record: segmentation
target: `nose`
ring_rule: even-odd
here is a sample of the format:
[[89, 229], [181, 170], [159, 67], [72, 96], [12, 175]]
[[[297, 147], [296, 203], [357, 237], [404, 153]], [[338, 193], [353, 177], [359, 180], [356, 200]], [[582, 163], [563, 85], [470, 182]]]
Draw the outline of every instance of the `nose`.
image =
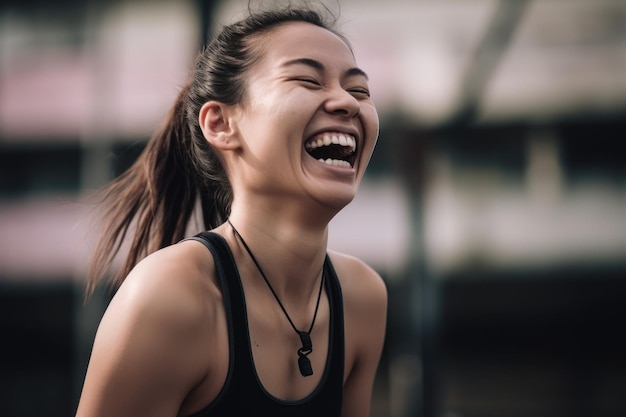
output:
[[352, 94], [341, 87], [338, 86], [329, 93], [329, 96], [325, 103], [325, 110], [329, 113], [336, 115], [353, 118], [358, 115], [360, 111], [360, 105], [357, 99]]

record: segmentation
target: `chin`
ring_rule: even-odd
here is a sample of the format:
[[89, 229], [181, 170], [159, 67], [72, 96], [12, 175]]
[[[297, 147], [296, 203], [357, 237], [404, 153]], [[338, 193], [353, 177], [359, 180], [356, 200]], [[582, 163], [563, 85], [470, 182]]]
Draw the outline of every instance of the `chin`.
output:
[[339, 212], [354, 200], [356, 193], [353, 189], [352, 191], [346, 191], [339, 193], [327, 194], [318, 200], [323, 206], [327, 208], [332, 212], [332, 216], [336, 215]]

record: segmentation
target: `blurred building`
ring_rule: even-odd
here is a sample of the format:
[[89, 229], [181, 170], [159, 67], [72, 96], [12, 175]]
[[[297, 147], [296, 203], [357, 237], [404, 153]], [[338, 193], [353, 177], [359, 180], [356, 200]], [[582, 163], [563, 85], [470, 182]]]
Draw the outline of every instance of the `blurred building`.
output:
[[[358, 197], [331, 223], [330, 246], [363, 258], [385, 277], [390, 294], [388, 338], [376, 386], [373, 416], [490, 416], [539, 417], [626, 416], [626, 344], [620, 336], [626, 298], [626, 27], [626, 3], [619, 0], [474, 0], [368, 1], [327, 2], [332, 9], [341, 8], [341, 27], [351, 40], [359, 65], [368, 71], [381, 118], [381, 138]], [[3, 340], [0, 363], [0, 407], [8, 416], [69, 415], [74, 412], [94, 332], [108, 298], [105, 290], [83, 306], [82, 285], [93, 236], [88, 235], [88, 208], [80, 199], [124, 170], [134, 159], [174, 99], [203, 40], [214, 26], [242, 14], [247, 1], [118, 0], [113, 2], [10, 0], [0, 6], [0, 325]]]

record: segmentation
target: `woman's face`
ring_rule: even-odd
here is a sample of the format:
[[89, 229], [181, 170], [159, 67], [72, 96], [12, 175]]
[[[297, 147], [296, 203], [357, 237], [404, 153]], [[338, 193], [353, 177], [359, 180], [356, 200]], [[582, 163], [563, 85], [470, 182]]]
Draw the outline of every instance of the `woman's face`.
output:
[[262, 54], [260, 59], [247, 73], [246, 93], [237, 125], [243, 149], [234, 172], [234, 191], [239, 178], [248, 189], [266, 196], [308, 198], [324, 206], [339, 210], [352, 200], [371, 156], [378, 136], [379, 122], [375, 107], [370, 97], [367, 76], [358, 67], [351, 51], [341, 38], [329, 31], [311, 24], [298, 22], [283, 25], [263, 36], [260, 43]]

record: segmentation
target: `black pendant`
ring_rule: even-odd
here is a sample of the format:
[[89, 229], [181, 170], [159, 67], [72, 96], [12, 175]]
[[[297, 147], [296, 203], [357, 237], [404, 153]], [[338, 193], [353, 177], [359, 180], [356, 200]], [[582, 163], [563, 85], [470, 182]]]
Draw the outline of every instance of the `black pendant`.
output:
[[300, 351], [298, 352], [299, 354], [298, 363], [300, 371], [303, 377], [305, 377], [313, 375], [313, 372], [311, 362], [305, 355], [300, 355]]
[[298, 331], [302, 343], [302, 347], [298, 349], [298, 363], [301, 374], [305, 377], [310, 376], [314, 373], [313, 372], [310, 359], [306, 356], [312, 352], [312, 342], [310, 337], [310, 333], [306, 332]]

